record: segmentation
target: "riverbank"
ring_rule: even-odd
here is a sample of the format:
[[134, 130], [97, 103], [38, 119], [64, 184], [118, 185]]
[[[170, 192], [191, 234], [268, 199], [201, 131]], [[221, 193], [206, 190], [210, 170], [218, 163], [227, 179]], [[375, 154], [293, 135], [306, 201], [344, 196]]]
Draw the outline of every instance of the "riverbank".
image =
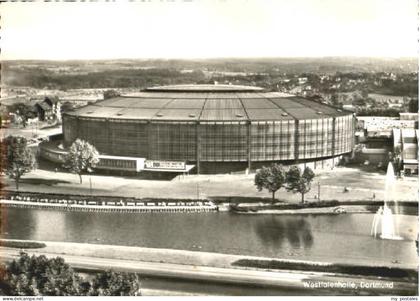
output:
[[368, 214], [373, 212], [365, 207], [367, 206], [355, 206], [350, 205], [348, 206], [340, 206], [320, 207], [310, 208], [288, 209], [274, 209], [254, 208], [251, 210], [233, 210], [234, 213], [240, 214], [255, 215], [264, 214], [287, 215], [313, 214], [341, 214], [364, 213]]
[[[169, 213], [184, 212], [198, 213], [203, 212], [228, 211], [241, 214], [332, 214], [355, 213], [375, 213], [379, 206], [384, 206], [384, 201], [377, 200], [341, 201], [334, 200], [328, 201], [314, 201], [302, 203], [291, 203], [283, 201], [272, 203], [271, 199], [251, 197], [247, 198], [221, 197], [210, 200], [193, 199], [183, 200], [161, 198], [147, 199], [93, 195], [68, 194], [31, 192], [23, 191], [18, 192], [3, 190], [3, 199], [0, 199], [0, 204], [4, 207], [70, 211], [91, 212], [121, 212], [132, 213], [165, 212]], [[418, 215], [418, 203], [408, 202], [398, 202], [399, 214]], [[396, 206], [396, 202], [388, 202], [389, 206]]]
[[65, 204], [48, 203], [42, 203], [26, 201], [0, 200], [0, 205], [4, 207], [32, 209], [57, 210], [64, 211], [89, 212], [110, 212], [133, 213], [150, 213], [154, 212], [167, 213], [175, 213], [179, 212], [188, 213], [196, 213], [217, 211], [217, 206], [208, 205], [210, 206], [188, 204], [186, 205], [172, 205], [168, 206], [164, 205], [151, 205], [149, 206], [143, 205], [136, 207], [133, 205], [91, 205]]
[[[347, 213], [351, 214], [362, 213], [375, 213], [380, 206], [384, 206], [384, 201], [372, 200], [363, 200], [351, 202], [333, 200], [329, 201], [308, 202], [297, 204], [291, 204], [286, 202], [268, 203], [234, 203], [229, 205], [229, 210], [235, 213], [242, 214], [313, 214], [343, 214]], [[411, 202], [390, 202], [387, 202], [387, 206], [394, 208], [393, 210], [399, 214], [418, 216], [418, 204]]]
[[[340, 279], [364, 280], [364, 282], [393, 281], [395, 290], [404, 288], [413, 291], [417, 290], [417, 283], [413, 277], [417, 272], [417, 266], [400, 263], [395, 263], [384, 266], [373, 261], [367, 262], [360, 266], [360, 262], [348, 262], [344, 259], [334, 262], [326, 262], [295, 260], [290, 260], [250, 256], [235, 255], [179, 250], [103, 245], [40, 241], [33, 241], [33, 243], [45, 244], [44, 248], [24, 250], [30, 254], [43, 255], [50, 257], [61, 256], [71, 265], [77, 269], [87, 271], [91, 271], [111, 268], [122, 271], [137, 272], [143, 275], [180, 278], [198, 280], [259, 285], [282, 286], [286, 285], [298, 288], [304, 288], [303, 282], [324, 281], [334, 282]], [[1, 257], [9, 260], [17, 256], [19, 249], [7, 248], [2, 248]], [[278, 267], [262, 266], [255, 266], [255, 263], [275, 262]], [[362, 267], [364, 274], [358, 274], [358, 269], [353, 267]], [[350, 269], [353, 273], [346, 273], [343, 267]], [[6, 240], [10, 242], [26, 242], [18, 240]]]
[[0, 199], [0, 204], [5, 207], [35, 209], [88, 212], [114, 212], [137, 213], [160, 212], [174, 213], [181, 212], [192, 212], [196, 213], [218, 211], [218, 206], [207, 200], [185, 200], [181, 201], [176, 199], [144, 199], [95, 195], [91, 195], [52, 193], [47, 193], [18, 191], [20, 192], [2, 190], [3, 199]]

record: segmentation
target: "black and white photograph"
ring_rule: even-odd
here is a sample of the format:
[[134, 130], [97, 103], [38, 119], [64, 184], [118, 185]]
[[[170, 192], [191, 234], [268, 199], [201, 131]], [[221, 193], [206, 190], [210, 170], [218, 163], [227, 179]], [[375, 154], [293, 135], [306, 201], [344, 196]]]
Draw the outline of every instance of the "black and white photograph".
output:
[[3, 300], [37, 301], [54, 297], [126, 296], [149, 297], [211, 296], [215, 297], [274, 296], [285, 300], [292, 295], [306, 300], [314, 296], [367, 298], [379, 296], [390, 301], [418, 300], [419, 240], [418, 200], [419, 196], [419, 143], [418, 98], [419, 0], [157, 0], [113, 1], [7, 1], [0, 4], [0, 69], [0, 295]]

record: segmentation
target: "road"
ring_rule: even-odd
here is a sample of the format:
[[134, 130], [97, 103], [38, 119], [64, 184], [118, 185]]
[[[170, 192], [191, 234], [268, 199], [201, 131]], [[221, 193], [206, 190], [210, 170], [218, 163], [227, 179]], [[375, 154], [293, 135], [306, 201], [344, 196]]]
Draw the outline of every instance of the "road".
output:
[[[161, 281], [162, 287], [156, 287], [156, 282], [150, 282], [144, 289], [143, 294], [160, 295], [192, 294], [197, 295], [210, 293], [200, 291], [200, 282], [207, 284], [216, 284], [215, 292], [218, 296], [217, 285], [250, 286], [257, 288], [270, 288], [279, 294], [310, 295], [355, 295], [417, 295], [417, 283], [399, 282], [382, 279], [369, 279], [352, 276], [338, 275], [322, 273], [287, 271], [271, 271], [250, 269], [226, 268], [150, 262], [67, 255], [61, 255], [54, 253], [44, 253], [37, 250], [34, 254], [43, 254], [48, 257], [61, 256], [68, 263], [77, 270], [92, 271], [110, 269], [128, 272], [135, 272], [147, 278], [151, 277], [159, 279], [174, 279]], [[1, 253], [2, 259], [7, 261], [17, 257], [20, 250], [2, 248]], [[181, 292], [175, 288], [168, 291], [166, 282], [181, 282], [183, 287]], [[193, 292], [188, 292], [188, 286], [194, 286]], [[337, 285], [333, 288], [323, 288], [327, 285]], [[311, 288], [310, 284], [322, 287]], [[155, 286], [151, 290], [148, 286]], [[341, 288], [344, 284], [347, 288]], [[252, 291], [247, 294], [253, 295]], [[353, 283], [355, 287], [350, 287]], [[31, 254], [30, 250], [26, 251]]]
[[[1, 136], [6, 137], [10, 135], [15, 136], [23, 136], [28, 139], [35, 137], [42, 137], [47, 138], [48, 136], [55, 135], [62, 133], [61, 126], [50, 126], [46, 123], [43, 122], [38, 125], [34, 124], [30, 124], [25, 128], [12, 127], [6, 128], [1, 128]], [[40, 128], [45, 127], [47, 128]]]

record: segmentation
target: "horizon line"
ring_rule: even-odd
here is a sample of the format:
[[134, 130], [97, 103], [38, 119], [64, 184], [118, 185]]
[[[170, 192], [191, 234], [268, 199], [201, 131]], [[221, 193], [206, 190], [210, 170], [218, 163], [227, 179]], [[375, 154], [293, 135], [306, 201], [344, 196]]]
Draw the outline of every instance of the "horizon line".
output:
[[193, 57], [189, 58], [181, 57], [136, 57], [138, 58], [133, 57], [105, 58], [78, 58], [56, 59], [30, 58], [6, 59], [0, 59], [0, 62], [23, 61], [89, 61], [131, 60], [141, 60], [145, 61], [150, 60], [179, 60], [183, 61], [194, 60], [220, 60], [227, 59], [242, 60], [257, 59], [261, 60], [268, 59], [321, 59], [332, 58], [337, 59], [337, 58], [360, 59], [392, 59], [396, 60], [405, 59], [418, 59], [418, 56], [376, 56], [344, 55], [327, 55], [323, 56], [257, 56], [248, 56], [240, 57], [242, 56], [234, 57], [230, 56], [222, 57]]

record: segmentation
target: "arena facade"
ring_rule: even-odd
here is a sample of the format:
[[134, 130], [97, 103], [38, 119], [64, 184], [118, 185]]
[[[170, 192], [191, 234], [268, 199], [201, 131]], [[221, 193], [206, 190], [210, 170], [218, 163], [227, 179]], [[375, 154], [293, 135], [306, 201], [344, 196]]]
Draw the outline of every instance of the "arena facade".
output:
[[78, 138], [88, 141], [106, 158], [143, 158], [157, 162], [181, 162], [194, 165], [197, 173], [214, 173], [255, 168], [275, 162], [295, 163], [316, 161], [334, 157], [351, 152], [354, 145], [355, 122], [352, 112], [345, 111], [331, 106], [296, 96], [275, 92], [264, 92], [262, 88], [244, 86], [224, 85], [179, 85], [148, 88], [135, 95], [117, 97], [103, 100], [63, 114], [64, 149]]

